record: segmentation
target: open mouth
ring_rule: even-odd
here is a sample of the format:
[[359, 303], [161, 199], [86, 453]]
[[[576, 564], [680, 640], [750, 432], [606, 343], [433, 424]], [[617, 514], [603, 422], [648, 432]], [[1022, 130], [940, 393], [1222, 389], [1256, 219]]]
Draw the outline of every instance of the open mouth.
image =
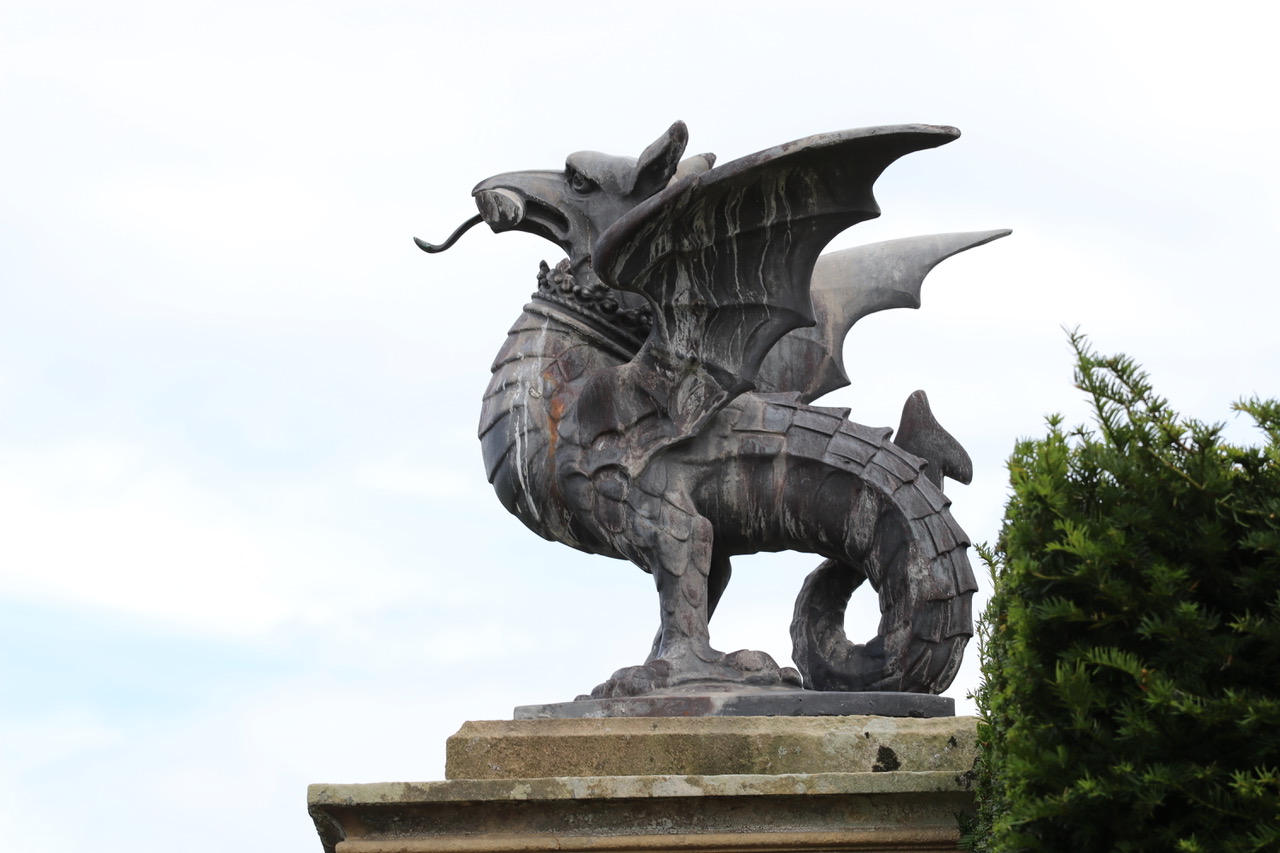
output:
[[566, 217], [558, 211], [534, 198], [524, 198], [511, 190], [499, 187], [481, 190], [474, 194], [477, 207], [483, 219], [495, 233], [512, 230], [519, 230], [534, 234], [562, 245], [568, 239], [569, 223]]

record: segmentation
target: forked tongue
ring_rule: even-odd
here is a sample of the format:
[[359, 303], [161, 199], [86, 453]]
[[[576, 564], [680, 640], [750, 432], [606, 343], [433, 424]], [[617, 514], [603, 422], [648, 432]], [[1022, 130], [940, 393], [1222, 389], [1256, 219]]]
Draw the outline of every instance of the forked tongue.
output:
[[475, 201], [480, 212], [457, 228], [442, 244], [432, 244], [415, 237], [414, 242], [424, 251], [430, 253], [441, 252], [449, 248], [469, 229], [482, 221], [486, 222], [495, 233], [500, 233], [514, 228], [522, 222], [525, 216], [525, 206], [523, 200], [513, 192], [502, 188], [494, 188], [475, 193]]
[[462, 224], [441, 244], [432, 244], [415, 237], [413, 238], [416, 245], [425, 252], [430, 253], [442, 252], [449, 248], [469, 229], [484, 220], [481, 215], [477, 214]]

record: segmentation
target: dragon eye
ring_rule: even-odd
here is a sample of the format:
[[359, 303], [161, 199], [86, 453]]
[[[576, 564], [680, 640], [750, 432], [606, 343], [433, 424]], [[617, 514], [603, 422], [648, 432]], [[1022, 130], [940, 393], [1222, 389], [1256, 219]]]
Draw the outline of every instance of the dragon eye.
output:
[[567, 177], [570, 188], [576, 192], [586, 194], [594, 191], [598, 186], [595, 182], [576, 169], [569, 169], [567, 172]]

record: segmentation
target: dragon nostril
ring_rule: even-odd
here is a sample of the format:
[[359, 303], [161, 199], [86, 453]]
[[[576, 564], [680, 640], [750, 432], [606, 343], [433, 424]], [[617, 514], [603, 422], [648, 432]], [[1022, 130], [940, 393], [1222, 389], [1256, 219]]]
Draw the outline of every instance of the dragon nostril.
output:
[[515, 228], [525, 218], [525, 205], [523, 199], [512, 191], [501, 188], [481, 190], [475, 194], [475, 200], [479, 211], [484, 220], [495, 233]]

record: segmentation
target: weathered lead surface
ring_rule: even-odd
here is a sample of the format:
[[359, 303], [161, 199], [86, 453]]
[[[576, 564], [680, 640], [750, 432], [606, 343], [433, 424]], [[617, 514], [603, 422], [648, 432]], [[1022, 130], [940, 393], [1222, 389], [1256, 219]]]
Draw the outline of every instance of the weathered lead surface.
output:
[[874, 715], [909, 718], [951, 717], [955, 712], [955, 704], [952, 698], [928, 694], [874, 691], [850, 692], [820, 691], [799, 689], [735, 687], [727, 690], [656, 690], [639, 696], [608, 699], [581, 699], [571, 702], [517, 706], [513, 715], [516, 720], [563, 718], [689, 717], [844, 717], [855, 715]]
[[[879, 309], [918, 306], [920, 282], [944, 258], [1008, 232], [913, 237], [820, 258], [829, 240], [845, 228], [880, 214], [871, 188], [882, 171], [904, 154], [939, 146], [959, 136], [954, 128], [914, 124], [843, 131], [800, 139], [717, 167], [713, 154], [683, 158], [688, 130], [678, 121], [634, 159], [586, 151], [569, 155], [564, 169], [505, 173], [482, 181], [473, 192], [480, 217], [496, 232], [522, 230], [549, 239], [569, 255], [554, 267], [543, 262], [533, 300], [515, 323], [494, 364], [479, 427], [487, 473], [505, 507], [540, 536], [592, 553], [629, 560], [655, 577], [661, 612], [658, 635], [642, 663], [619, 670], [592, 691], [588, 701], [618, 700], [694, 683], [935, 694], [950, 685], [971, 632], [970, 598], [977, 587], [967, 558], [968, 539], [952, 518], [941, 488], [943, 475], [966, 482], [972, 467], [964, 450], [934, 419], [922, 392], [909, 398], [898, 434], [849, 422], [847, 411], [809, 405], [818, 394], [848, 382], [840, 355], [844, 336], [857, 319]], [[796, 549], [826, 558], [798, 597], [792, 629], [798, 672], [752, 650], [725, 655], [711, 646], [708, 622], [730, 577], [733, 555]], [[860, 645], [844, 635], [844, 610], [851, 591], [865, 581], [878, 591], [883, 616], [874, 637]], [[594, 704], [584, 714], [621, 706]], [[708, 713], [731, 706], [712, 701]]]

